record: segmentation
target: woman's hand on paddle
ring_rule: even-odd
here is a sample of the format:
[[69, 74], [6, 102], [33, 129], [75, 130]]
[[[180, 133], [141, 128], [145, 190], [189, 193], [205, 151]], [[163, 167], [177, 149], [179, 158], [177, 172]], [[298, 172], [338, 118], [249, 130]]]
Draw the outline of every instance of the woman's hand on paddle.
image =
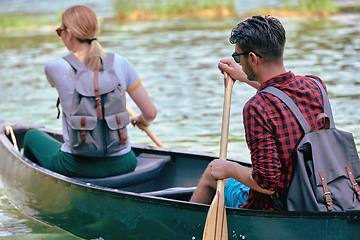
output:
[[144, 131], [146, 127], [147, 128], [150, 124], [150, 122], [146, 121], [142, 115], [143, 114], [138, 114], [131, 117], [131, 123], [133, 126], [137, 126], [140, 129]]

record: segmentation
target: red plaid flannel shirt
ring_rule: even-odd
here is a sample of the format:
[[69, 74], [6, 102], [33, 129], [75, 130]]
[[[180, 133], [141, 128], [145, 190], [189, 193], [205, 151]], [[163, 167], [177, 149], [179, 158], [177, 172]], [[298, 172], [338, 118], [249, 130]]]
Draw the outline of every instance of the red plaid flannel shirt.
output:
[[[253, 179], [262, 188], [279, 193], [280, 197], [285, 197], [290, 184], [294, 168], [294, 161], [292, 155], [304, 133], [301, 127], [292, 113], [282, 101], [268, 93], [258, 93], [263, 89], [269, 86], [273, 86], [282, 90], [293, 100], [304, 116], [310, 126], [312, 126], [314, 120], [317, 115], [323, 111], [323, 102], [321, 92], [314, 80], [310, 79], [306, 76], [296, 76], [290, 71], [268, 80], [260, 86], [257, 93], [245, 105], [243, 111], [243, 119], [246, 135], [246, 141], [250, 151], [253, 170], [252, 175]], [[274, 210], [270, 195], [260, 193], [251, 189], [248, 198], [247, 203], [240, 207], [255, 209]], [[321, 122], [315, 129], [319, 129], [323, 127]], [[318, 78], [322, 84], [326, 90], [326, 88], [323, 82]]]

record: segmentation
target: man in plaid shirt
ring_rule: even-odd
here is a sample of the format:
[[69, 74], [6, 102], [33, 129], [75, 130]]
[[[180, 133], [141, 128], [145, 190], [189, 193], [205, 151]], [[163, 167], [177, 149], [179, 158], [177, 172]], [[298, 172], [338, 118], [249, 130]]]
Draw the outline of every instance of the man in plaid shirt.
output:
[[[262, 89], [271, 86], [281, 89], [293, 100], [304, 116], [310, 126], [318, 114], [323, 112], [323, 102], [320, 90], [314, 80], [306, 76], [298, 76], [285, 69], [283, 61], [283, 53], [286, 40], [284, 28], [277, 18], [267, 16], [254, 16], [238, 24], [232, 31], [229, 41], [235, 45], [235, 51], [232, 55], [234, 59], [225, 59], [220, 61], [218, 67], [223, 72], [227, 72], [232, 78], [249, 84], [257, 89], [257, 93], [249, 99], [243, 109], [243, 119], [247, 143], [251, 156], [252, 168], [246, 167], [231, 161], [227, 161], [216, 159], [209, 164], [198, 184], [197, 188], [192, 197], [191, 202], [210, 204], [216, 191], [216, 179], [223, 179], [227, 182], [225, 186], [225, 201], [227, 207], [238, 207], [267, 210], [284, 210], [274, 206], [274, 200], [285, 200], [291, 181], [295, 164], [293, 154], [304, 133], [290, 109], [278, 98], [268, 93], [259, 93]], [[324, 126], [321, 122], [315, 127], [316, 131]], [[326, 90], [324, 83], [318, 77], [310, 76], [321, 82]]]

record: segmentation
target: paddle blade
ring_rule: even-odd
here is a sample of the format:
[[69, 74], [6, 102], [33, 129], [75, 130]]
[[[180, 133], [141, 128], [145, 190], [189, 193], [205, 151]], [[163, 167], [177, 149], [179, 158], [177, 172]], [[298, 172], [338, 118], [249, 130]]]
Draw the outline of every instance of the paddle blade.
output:
[[228, 232], [226, 214], [224, 194], [223, 187], [224, 183], [223, 180], [218, 180], [218, 184], [222, 185], [222, 187], [218, 187], [215, 195], [209, 209], [205, 225], [203, 236], [202, 240], [228, 240]]

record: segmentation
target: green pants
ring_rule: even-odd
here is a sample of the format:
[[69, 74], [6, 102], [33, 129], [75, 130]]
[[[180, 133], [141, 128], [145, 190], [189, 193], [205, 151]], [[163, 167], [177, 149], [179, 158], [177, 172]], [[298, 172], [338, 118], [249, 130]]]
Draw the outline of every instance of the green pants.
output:
[[24, 156], [45, 168], [70, 177], [104, 177], [122, 174], [133, 171], [137, 165], [137, 158], [132, 150], [128, 153], [123, 155], [104, 158], [100, 158], [84, 157], [60, 151], [62, 143], [53, 138], [46, 133], [38, 130], [29, 130], [26, 134], [24, 140]]

